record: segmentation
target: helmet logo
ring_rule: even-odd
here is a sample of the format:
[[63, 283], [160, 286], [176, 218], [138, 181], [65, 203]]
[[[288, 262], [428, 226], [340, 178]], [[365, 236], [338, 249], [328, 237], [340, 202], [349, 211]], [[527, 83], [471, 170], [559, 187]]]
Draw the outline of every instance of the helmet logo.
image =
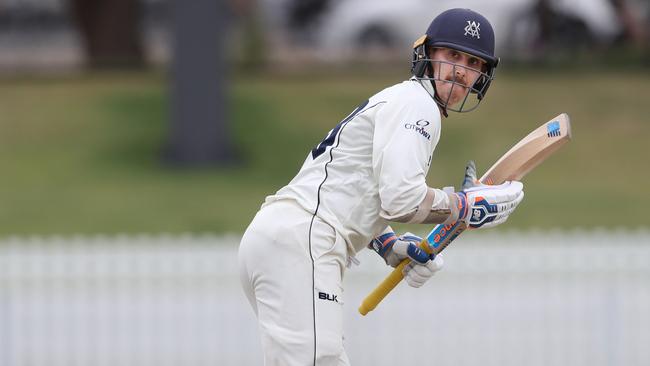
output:
[[465, 32], [465, 36], [469, 35], [473, 38], [475, 37], [480, 40], [480, 33], [479, 35], [480, 27], [480, 23], [473, 21], [467, 21], [467, 26], [464, 28]]

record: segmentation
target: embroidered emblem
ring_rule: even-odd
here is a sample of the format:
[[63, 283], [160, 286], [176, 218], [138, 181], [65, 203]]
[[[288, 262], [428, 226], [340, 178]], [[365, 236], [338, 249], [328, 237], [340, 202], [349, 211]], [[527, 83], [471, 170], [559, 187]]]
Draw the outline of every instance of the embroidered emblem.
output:
[[480, 40], [480, 33], [479, 35], [480, 27], [480, 23], [473, 21], [467, 21], [467, 26], [464, 28], [465, 32], [465, 36], [469, 35], [473, 38], [475, 37]]

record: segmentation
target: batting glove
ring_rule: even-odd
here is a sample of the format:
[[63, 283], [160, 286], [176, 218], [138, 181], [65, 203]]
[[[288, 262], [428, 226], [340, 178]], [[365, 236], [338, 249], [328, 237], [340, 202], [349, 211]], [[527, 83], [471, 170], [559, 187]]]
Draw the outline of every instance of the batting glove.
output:
[[386, 262], [390, 266], [395, 267], [403, 260], [407, 258], [412, 261], [404, 267], [403, 272], [404, 278], [409, 285], [416, 288], [420, 287], [439, 270], [444, 266], [444, 261], [440, 254], [436, 256], [427, 253], [418, 246], [423, 239], [411, 233], [406, 233], [398, 237], [394, 232], [389, 231], [373, 239], [370, 244], [369, 247], [379, 254]]
[[465, 178], [462, 185], [462, 192], [455, 193], [458, 198], [459, 216], [458, 220], [464, 221], [472, 228], [484, 228], [493, 227], [498, 225], [504, 223], [523, 199], [524, 195], [522, 182], [516, 181], [508, 181], [499, 185], [485, 185], [478, 182], [474, 162], [470, 161], [466, 168]]

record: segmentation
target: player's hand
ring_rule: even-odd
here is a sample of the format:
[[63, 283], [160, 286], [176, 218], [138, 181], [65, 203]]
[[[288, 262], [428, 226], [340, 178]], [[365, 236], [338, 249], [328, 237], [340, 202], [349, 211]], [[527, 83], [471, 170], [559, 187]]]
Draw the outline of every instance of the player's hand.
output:
[[396, 267], [403, 260], [407, 258], [412, 261], [404, 267], [403, 274], [406, 281], [412, 287], [420, 287], [439, 270], [443, 268], [444, 262], [441, 255], [436, 256], [427, 253], [418, 246], [423, 239], [411, 233], [406, 233], [398, 237], [394, 232], [388, 232], [377, 237], [370, 243], [370, 247], [378, 253], [386, 262], [389, 266]]
[[460, 209], [459, 220], [464, 220], [472, 228], [484, 228], [493, 227], [498, 225], [504, 223], [523, 199], [524, 195], [522, 182], [516, 181], [508, 181], [499, 185], [484, 185], [478, 182], [474, 162], [470, 161], [466, 168], [465, 178], [462, 185], [462, 191], [457, 193]]

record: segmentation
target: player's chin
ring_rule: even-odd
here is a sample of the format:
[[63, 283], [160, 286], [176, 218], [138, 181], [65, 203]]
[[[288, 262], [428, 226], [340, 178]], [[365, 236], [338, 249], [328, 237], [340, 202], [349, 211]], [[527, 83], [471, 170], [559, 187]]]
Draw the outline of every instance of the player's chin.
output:
[[445, 90], [441, 91], [440, 95], [440, 99], [446, 102], [446, 104], [450, 106], [455, 105], [464, 100], [468, 92], [468, 88], [462, 87], [457, 85], [453, 87], [453, 91], [450, 87], [449, 90]]
[[456, 104], [462, 101], [464, 101], [469, 91], [469, 89], [465, 87], [459, 87], [457, 86], [453, 92], [452, 99], [451, 97], [452, 101], [450, 104]]

